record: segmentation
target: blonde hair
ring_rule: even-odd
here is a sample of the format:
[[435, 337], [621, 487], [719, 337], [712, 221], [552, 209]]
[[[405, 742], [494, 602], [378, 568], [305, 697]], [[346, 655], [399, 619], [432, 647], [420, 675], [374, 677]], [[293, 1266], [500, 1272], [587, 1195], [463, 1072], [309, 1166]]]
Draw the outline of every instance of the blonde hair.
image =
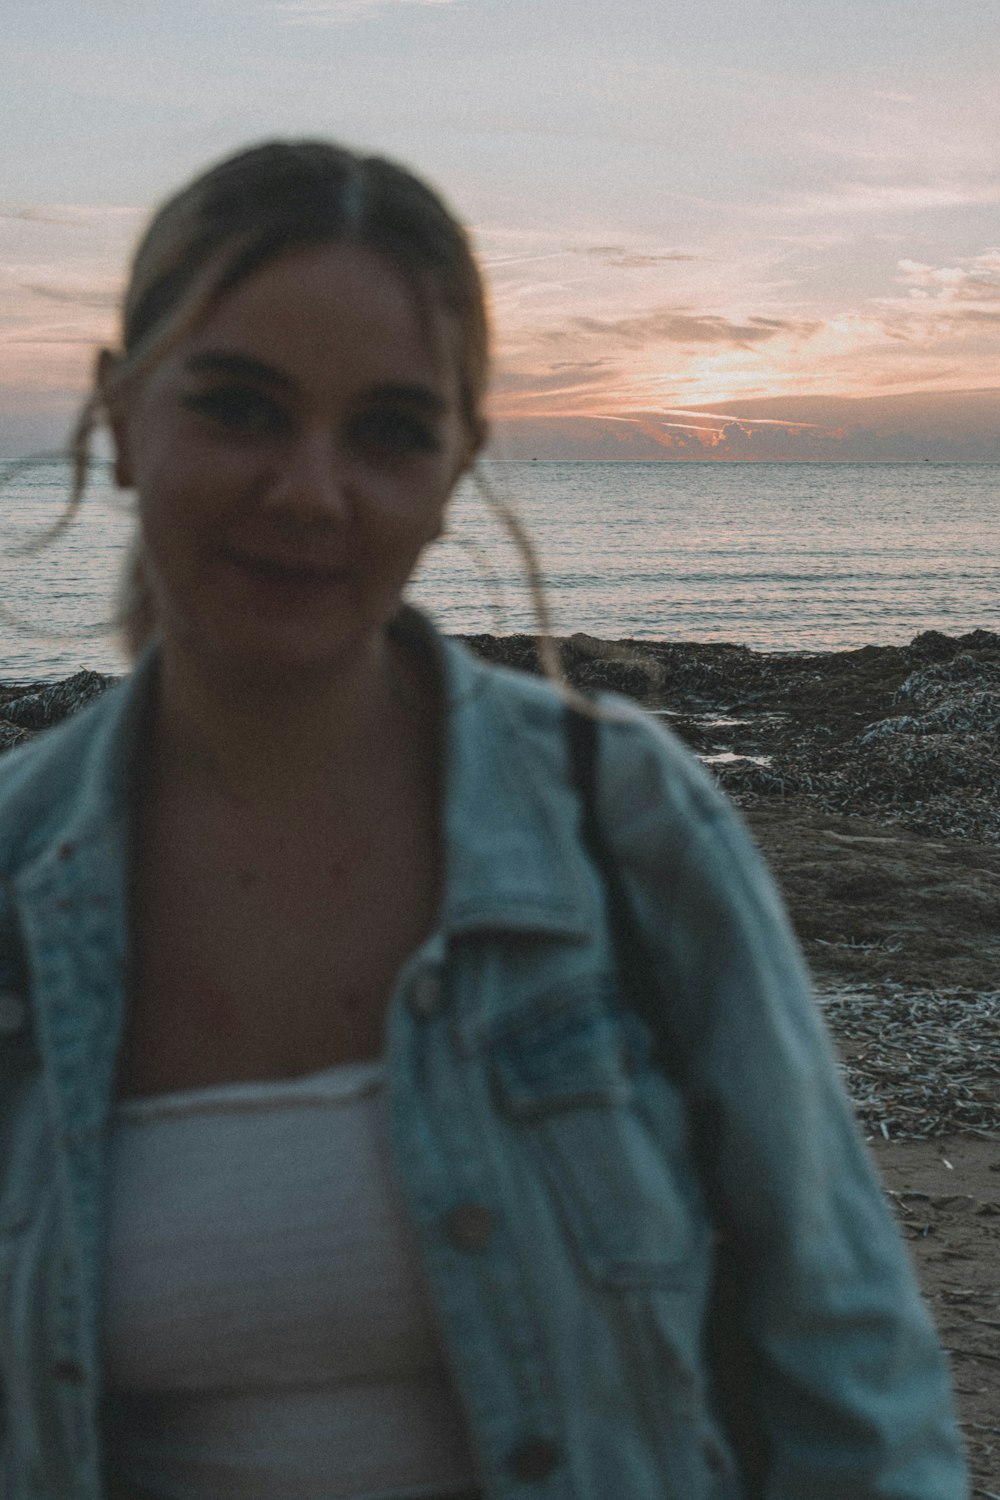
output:
[[[288, 250], [327, 243], [347, 243], [374, 250], [388, 260], [412, 289], [421, 318], [432, 335], [442, 311], [453, 316], [459, 333], [455, 355], [462, 415], [473, 451], [480, 447], [487, 433], [483, 407], [489, 362], [489, 325], [484, 287], [466, 231], [437, 193], [406, 169], [378, 156], [363, 156], [332, 143], [306, 140], [264, 143], [227, 158], [193, 180], [159, 209], [142, 237], [133, 260], [122, 310], [121, 353], [104, 372], [80, 411], [70, 439], [71, 498], [55, 530], [67, 526], [83, 499], [90, 462], [91, 437], [100, 421], [174, 348], [218, 300], [258, 269]], [[155, 622], [154, 604], [146, 577], [141, 537], [134, 539], [122, 585], [119, 614], [126, 642], [133, 654], [141, 647]], [[539, 574], [529, 541], [525, 558], [534, 580]]]
[[[441, 311], [453, 315], [459, 332], [456, 358], [462, 414], [473, 453], [484, 444], [487, 428], [483, 407], [489, 369], [490, 333], [485, 289], [467, 233], [440, 196], [410, 171], [379, 156], [364, 156], [328, 141], [267, 141], [214, 164], [164, 203], [151, 220], [134, 253], [122, 309], [121, 352], [111, 360], [104, 350], [98, 360], [93, 388], [80, 409], [69, 439], [70, 495], [61, 517], [29, 551], [57, 537], [71, 522], [83, 500], [91, 463], [91, 442], [96, 428], [225, 294], [258, 269], [289, 249], [345, 242], [371, 249], [386, 257], [411, 288], [428, 335], [434, 337]], [[541, 571], [531, 537], [511, 504], [497, 496], [483, 474], [474, 472], [476, 487], [521, 554], [538, 628], [539, 661], [548, 678], [563, 684], [562, 667], [550, 624]], [[156, 625], [155, 601], [147, 574], [141, 532], [135, 532], [120, 583], [116, 619], [106, 628], [118, 628], [130, 654], [136, 657]]]

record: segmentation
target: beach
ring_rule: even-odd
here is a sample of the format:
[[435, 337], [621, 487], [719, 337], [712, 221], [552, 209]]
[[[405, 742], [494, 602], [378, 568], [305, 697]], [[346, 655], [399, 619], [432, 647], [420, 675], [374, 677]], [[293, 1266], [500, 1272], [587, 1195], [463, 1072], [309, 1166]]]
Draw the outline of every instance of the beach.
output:
[[[611, 688], [640, 702], [699, 754], [739, 806], [778, 881], [811, 971], [861, 1126], [873, 1152], [951, 1359], [978, 1497], [1000, 1492], [1000, 1302], [996, 1270], [1000, 1254], [1000, 947], [1000, 634], [978, 630], [954, 637], [927, 630], [907, 644], [828, 652], [757, 652], [738, 645], [603, 639], [578, 633], [559, 642], [566, 677], [580, 689]], [[83, 671], [64, 682], [0, 688], [0, 750], [21, 742], [104, 690], [112, 678]], [[531, 636], [465, 636], [472, 649], [496, 662], [537, 671], [537, 652]]]

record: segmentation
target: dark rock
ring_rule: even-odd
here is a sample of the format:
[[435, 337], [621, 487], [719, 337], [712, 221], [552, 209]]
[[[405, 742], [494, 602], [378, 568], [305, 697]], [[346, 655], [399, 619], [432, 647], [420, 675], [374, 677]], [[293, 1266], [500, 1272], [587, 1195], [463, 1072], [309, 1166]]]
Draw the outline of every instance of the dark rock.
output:
[[0, 752], [11, 749], [33, 737], [30, 731], [28, 731], [6, 719], [0, 719]]
[[989, 650], [995, 652], [1000, 652], [1000, 634], [980, 628], [956, 638], [959, 644], [965, 650]]
[[3, 716], [10, 723], [26, 730], [35, 731], [48, 727], [75, 712], [100, 695], [114, 682], [115, 678], [91, 671], [83, 670], [63, 680], [37, 688], [6, 702], [3, 707]]
[[[559, 643], [568, 679], [576, 685], [611, 687], [668, 714], [667, 722], [698, 752], [731, 751], [733, 759], [710, 762], [711, 769], [737, 803], [747, 810], [792, 800], [818, 811], [874, 818], [920, 832], [1000, 845], [1000, 634], [979, 629], [957, 638], [927, 630], [906, 646], [866, 647], [854, 651], [819, 653], [761, 653], [733, 644], [601, 640], [581, 634]], [[538, 663], [530, 636], [492, 639], [485, 654], [534, 671]]]
[[650, 692], [655, 684], [653, 676], [648, 668], [639, 663], [612, 660], [583, 662], [573, 668], [567, 675], [574, 686], [587, 689], [613, 691], [636, 698], [643, 698]]
[[954, 654], [959, 648], [957, 641], [936, 630], [929, 630], [916, 635], [911, 644], [911, 651], [920, 658], [937, 660], [946, 659]]

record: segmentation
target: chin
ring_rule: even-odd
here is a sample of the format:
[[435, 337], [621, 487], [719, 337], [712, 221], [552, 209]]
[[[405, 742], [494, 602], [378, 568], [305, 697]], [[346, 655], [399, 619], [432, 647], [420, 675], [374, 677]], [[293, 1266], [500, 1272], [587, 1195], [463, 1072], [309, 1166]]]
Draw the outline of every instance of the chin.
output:
[[368, 655], [374, 642], [386, 629], [387, 619], [336, 621], [323, 626], [289, 628], [288, 623], [264, 619], [240, 622], [240, 628], [189, 627], [182, 631], [164, 630], [164, 638], [168, 643], [172, 635], [188, 661], [201, 661], [229, 688], [235, 682], [245, 682], [256, 689], [263, 685], [286, 686], [296, 680], [317, 682], [339, 674]]

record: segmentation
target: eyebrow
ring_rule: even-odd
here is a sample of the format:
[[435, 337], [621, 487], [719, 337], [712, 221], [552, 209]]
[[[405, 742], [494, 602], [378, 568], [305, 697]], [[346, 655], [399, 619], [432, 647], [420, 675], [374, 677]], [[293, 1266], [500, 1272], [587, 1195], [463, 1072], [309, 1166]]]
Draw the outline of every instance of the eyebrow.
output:
[[[272, 365], [245, 355], [220, 351], [207, 351], [191, 356], [184, 365], [192, 373], [219, 374], [248, 379], [288, 392], [293, 392], [297, 389], [295, 381]], [[366, 398], [403, 403], [420, 408], [429, 415], [440, 416], [447, 411], [447, 403], [436, 391], [422, 384], [386, 382], [372, 387], [365, 391]]]
[[369, 396], [388, 401], [396, 401], [419, 407], [430, 415], [439, 416], [447, 411], [447, 403], [439, 394], [430, 388], [419, 384], [397, 383], [386, 383], [374, 386], [367, 392]]
[[278, 369], [262, 361], [240, 354], [210, 351], [189, 356], [184, 367], [193, 373], [221, 374], [250, 379], [289, 391], [294, 390], [296, 384]]

